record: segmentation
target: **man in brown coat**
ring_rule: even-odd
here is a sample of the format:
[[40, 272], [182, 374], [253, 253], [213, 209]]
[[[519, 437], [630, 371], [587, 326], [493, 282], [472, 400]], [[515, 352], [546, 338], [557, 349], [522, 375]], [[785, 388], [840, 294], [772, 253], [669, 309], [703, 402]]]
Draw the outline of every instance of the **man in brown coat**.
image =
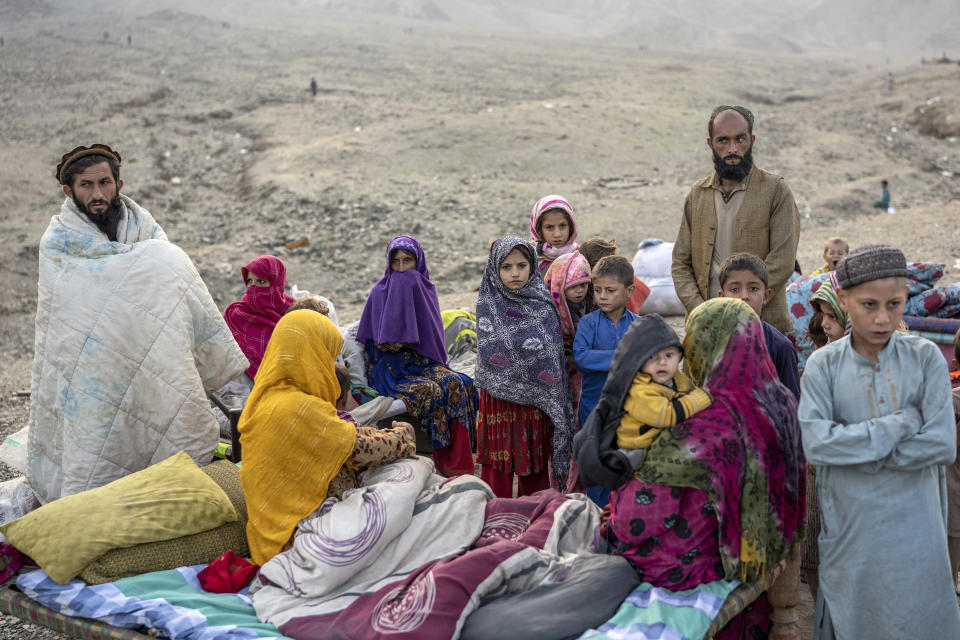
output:
[[792, 194], [782, 177], [753, 166], [752, 152], [754, 116], [747, 108], [723, 106], [714, 110], [708, 123], [708, 145], [713, 152], [715, 172], [692, 185], [685, 203], [683, 217], [673, 253], [672, 272], [676, 292], [688, 312], [705, 300], [717, 296], [720, 290], [719, 265], [730, 255], [741, 252], [751, 253], [763, 259], [769, 270], [769, 286], [773, 294], [762, 310], [764, 319], [785, 334], [792, 326], [786, 305], [785, 285], [794, 268], [800, 230], [799, 213]]

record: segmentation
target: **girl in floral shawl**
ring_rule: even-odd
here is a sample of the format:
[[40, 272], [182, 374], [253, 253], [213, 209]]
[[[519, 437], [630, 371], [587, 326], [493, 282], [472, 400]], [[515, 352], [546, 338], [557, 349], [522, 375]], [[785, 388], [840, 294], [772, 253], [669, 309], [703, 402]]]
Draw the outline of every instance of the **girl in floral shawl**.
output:
[[577, 251], [580, 245], [575, 242], [578, 232], [576, 218], [569, 202], [559, 195], [549, 195], [538, 200], [531, 211], [530, 222], [530, 229], [532, 240], [535, 244], [539, 270], [541, 274], [545, 272], [553, 260], [562, 255]]
[[356, 340], [366, 347], [368, 381], [380, 394], [401, 398], [410, 414], [419, 419], [422, 427], [431, 437], [434, 461], [439, 472], [448, 476], [472, 474], [474, 470], [471, 440], [475, 430], [477, 400], [473, 380], [467, 375], [455, 372], [447, 367], [443, 326], [435, 287], [430, 277], [423, 249], [417, 240], [408, 236], [397, 236], [387, 246], [385, 275], [371, 289], [359, 323]]
[[[536, 265], [534, 248], [517, 236], [505, 236], [493, 244], [480, 288], [477, 306], [477, 329], [478, 345], [476, 379], [480, 392], [477, 463], [481, 464], [481, 478], [490, 485], [497, 497], [512, 497], [512, 477], [517, 473], [520, 495], [526, 495], [552, 486], [564, 488], [569, 470], [574, 420], [569, 394], [560, 317]], [[553, 479], [547, 471], [552, 462]]]
[[294, 298], [284, 293], [286, 281], [286, 271], [284, 263], [277, 257], [270, 255], [263, 255], [250, 262], [241, 269], [243, 279], [247, 289], [241, 300], [228, 306], [224, 314], [225, 319], [242, 351], [247, 358], [250, 365], [246, 372], [251, 379], [255, 377], [276, 324], [290, 306], [295, 302]]
[[[644, 581], [673, 590], [682, 590], [719, 579], [760, 582], [764, 588], [769, 587], [771, 572], [803, 533], [805, 508], [804, 462], [794, 395], [781, 384], [767, 352], [762, 325], [755, 313], [742, 301], [719, 297], [703, 303], [688, 316], [684, 346], [692, 378], [713, 396], [713, 405], [663, 434], [654, 442], [634, 477], [611, 494], [610, 531], [618, 553], [630, 560]], [[769, 604], [764, 595], [715, 637], [764, 637], [769, 628]]]

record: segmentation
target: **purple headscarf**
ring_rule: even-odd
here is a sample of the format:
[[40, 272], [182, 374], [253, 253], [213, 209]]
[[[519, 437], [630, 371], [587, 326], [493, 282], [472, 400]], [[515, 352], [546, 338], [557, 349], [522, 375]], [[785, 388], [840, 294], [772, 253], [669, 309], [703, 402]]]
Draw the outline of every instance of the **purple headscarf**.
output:
[[[438, 364], [447, 365], [443, 326], [435, 287], [430, 278], [424, 253], [418, 241], [410, 236], [398, 236], [391, 241], [387, 248], [385, 275], [371, 289], [359, 323], [356, 340], [365, 345], [369, 339], [376, 344], [403, 343]], [[393, 253], [400, 249], [410, 252], [416, 259], [416, 268], [403, 272], [392, 272], [390, 263]]]
[[[481, 283], [477, 305], [477, 325], [478, 349], [475, 378], [476, 385], [494, 397], [519, 405], [533, 405], [545, 413], [554, 424], [553, 449], [553, 473], [562, 488], [566, 486], [574, 427], [559, 313], [536, 265], [536, 257], [532, 245], [517, 236], [506, 236], [494, 242]], [[528, 282], [521, 289], [511, 290], [500, 280], [499, 267], [510, 252], [518, 248], [528, 255], [532, 271]]]

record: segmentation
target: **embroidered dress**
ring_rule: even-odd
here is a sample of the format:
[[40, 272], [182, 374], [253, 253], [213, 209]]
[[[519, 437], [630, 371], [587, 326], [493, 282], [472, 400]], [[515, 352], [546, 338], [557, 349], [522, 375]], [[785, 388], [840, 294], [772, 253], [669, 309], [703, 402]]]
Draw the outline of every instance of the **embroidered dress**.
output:
[[553, 423], [538, 407], [517, 404], [499, 399], [481, 390], [478, 430], [484, 436], [478, 441], [477, 463], [490, 466], [499, 471], [527, 475], [538, 473], [548, 468], [553, 432]]
[[224, 317], [242, 351], [246, 355], [250, 365], [246, 372], [251, 378], [255, 377], [273, 331], [276, 324], [290, 306], [295, 302], [294, 298], [284, 293], [286, 278], [286, 268], [281, 260], [271, 255], [262, 255], [241, 268], [245, 284], [249, 273], [269, 281], [269, 286], [265, 287], [250, 285], [241, 300], [228, 306], [224, 313]]

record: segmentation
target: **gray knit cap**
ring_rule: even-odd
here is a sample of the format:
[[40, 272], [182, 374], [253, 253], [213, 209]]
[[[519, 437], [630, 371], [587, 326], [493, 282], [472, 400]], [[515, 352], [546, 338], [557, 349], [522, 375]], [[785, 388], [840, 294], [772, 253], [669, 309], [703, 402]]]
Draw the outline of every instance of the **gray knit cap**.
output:
[[904, 255], [900, 250], [888, 245], [869, 245], [856, 249], [837, 264], [836, 269], [837, 280], [840, 287], [845, 289], [868, 282], [889, 277], [907, 277], [909, 273]]

